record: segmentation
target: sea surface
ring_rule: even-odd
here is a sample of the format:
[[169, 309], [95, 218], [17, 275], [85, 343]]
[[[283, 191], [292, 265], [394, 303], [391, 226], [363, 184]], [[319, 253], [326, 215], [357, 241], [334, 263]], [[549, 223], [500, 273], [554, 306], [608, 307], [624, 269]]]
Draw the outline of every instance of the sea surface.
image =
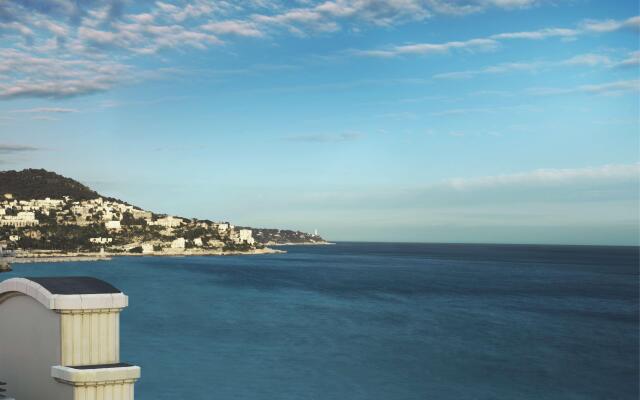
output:
[[0, 279], [16, 276], [88, 275], [104, 279], [130, 295], [130, 306], [121, 314], [121, 359], [142, 366], [142, 378], [135, 387], [137, 400], [185, 399], [190, 400], [294, 400], [333, 399], [337, 400], [596, 399], [639, 399], [639, 248], [635, 247], [549, 246], [341, 243], [334, 246], [288, 247], [289, 254], [250, 256], [171, 258], [151, 257], [125, 257], [103, 262], [15, 265], [15, 271], [0, 275]]

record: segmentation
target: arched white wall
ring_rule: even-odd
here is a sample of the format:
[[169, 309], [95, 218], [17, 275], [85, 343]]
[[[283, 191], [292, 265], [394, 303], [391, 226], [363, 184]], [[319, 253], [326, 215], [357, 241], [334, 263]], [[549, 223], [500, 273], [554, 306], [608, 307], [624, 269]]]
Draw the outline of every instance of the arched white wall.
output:
[[20, 400], [66, 400], [74, 398], [73, 387], [56, 382], [51, 376], [51, 366], [60, 364], [61, 354], [61, 334], [60, 315], [54, 311], [46, 308], [35, 299], [26, 295], [16, 293], [16, 295], [0, 299], [0, 380], [7, 381], [7, 394]]

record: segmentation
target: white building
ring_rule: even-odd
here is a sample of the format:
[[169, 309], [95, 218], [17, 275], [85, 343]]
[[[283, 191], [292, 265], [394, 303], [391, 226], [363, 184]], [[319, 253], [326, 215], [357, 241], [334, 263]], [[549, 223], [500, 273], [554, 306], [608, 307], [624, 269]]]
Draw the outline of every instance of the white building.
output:
[[121, 229], [121, 225], [120, 221], [106, 221], [105, 223], [105, 227], [106, 229], [115, 230], [119, 230]]
[[183, 220], [182, 219], [171, 216], [166, 216], [168, 217], [161, 218], [151, 223], [151, 225], [155, 225], [164, 227], [169, 228], [178, 227], [183, 224]]
[[130, 210], [130, 211], [134, 218], [139, 219], [141, 218], [146, 220], [151, 219], [152, 215], [153, 214], [149, 211], [134, 209]]
[[111, 243], [113, 239], [111, 238], [99, 237], [97, 238], [91, 238], [88, 240], [92, 243], [97, 244], [104, 244]]
[[201, 238], [195, 238], [193, 241], [194, 245], [199, 247], [203, 246], [203, 242]]
[[64, 202], [63, 200], [59, 199], [51, 199], [47, 197], [44, 200], [40, 199], [33, 200], [33, 205], [39, 208], [43, 208], [48, 209], [60, 207]]
[[186, 245], [186, 242], [184, 238], [177, 238], [171, 242], [171, 248], [174, 249], [184, 249]]
[[220, 224], [216, 224], [215, 227], [217, 230], [219, 235], [224, 235], [230, 229], [230, 225], [227, 223], [218, 223]]
[[16, 216], [8, 215], [4, 215], [0, 220], [0, 226], [10, 226], [21, 227], [34, 226], [39, 224], [39, 221], [35, 217], [35, 213], [30, 211], [20, 211]]
[[141, 247], [142, 247], [142, 253], [145, 254], [149, 254], [154, 252], [154, 248], [153, 244], [149, 243], [143, 243]]
[[239, 239], [241, 243], [246, 243], [252, 245], [253, 245], [255, 241], [253, 237], [252, 236], [252, 230], [248, 229], [240, 229], [239, 232]]

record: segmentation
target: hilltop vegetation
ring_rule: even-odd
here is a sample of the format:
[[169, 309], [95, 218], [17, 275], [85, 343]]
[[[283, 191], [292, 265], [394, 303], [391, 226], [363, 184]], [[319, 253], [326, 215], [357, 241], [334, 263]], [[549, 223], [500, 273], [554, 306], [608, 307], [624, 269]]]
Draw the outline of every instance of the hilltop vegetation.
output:
[[0, 195], [7, 193], [12, 194], [14, 199], [21, 200], [40, 199], [51, 198], [60, 199], [66, 196], [70, 197], [75, 200], [86, 200], [100, 197], [100, 195], [86, 186], [74, 180], [43, 169], [26, 169], [21, 171], [0, 171]]

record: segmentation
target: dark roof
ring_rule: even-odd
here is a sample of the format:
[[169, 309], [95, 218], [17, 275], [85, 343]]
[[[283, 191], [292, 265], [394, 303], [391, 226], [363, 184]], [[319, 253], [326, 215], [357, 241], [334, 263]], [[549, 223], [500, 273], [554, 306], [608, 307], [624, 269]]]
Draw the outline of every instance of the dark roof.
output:
[[116, 368], [125, 367], [129, 367], [133, 366], [132, 364], [124, 363], [115, 363], [113, 364], [105, 364], [91, 365], [75, 366], [71, 366], [67, 367], [70, 368], [82, 370], [95, 369]]
[[91, 277], [29, 277], [28, 279], [39, 284], [53, 294], [66, 295], [98, 294], [121, 293], [121, 291], [110, 284], [104, 281]]

